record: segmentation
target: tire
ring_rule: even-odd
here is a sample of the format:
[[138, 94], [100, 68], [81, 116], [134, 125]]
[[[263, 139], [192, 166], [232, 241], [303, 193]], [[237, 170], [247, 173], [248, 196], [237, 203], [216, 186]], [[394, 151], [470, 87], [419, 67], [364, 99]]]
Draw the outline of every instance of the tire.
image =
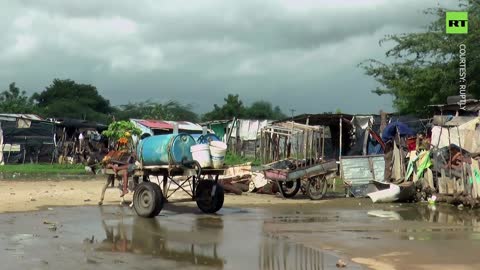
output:
[[311, 200], [319, 200], [323, 198], [326, 193], [328, 186], [327, 180], [325, 178], [321, 177], [313, 177], [309, 179], [306, 188], [307, 194]]
[[164, 200], [163, 195], [161, 189], [157, 184], [149, 182], [142, 182], [136, 187], [133, 198], [133, 207], [138, 216], [149, 218], [154, 217], [158, 215], [162, 209], [164, 205]]
[[[211, 214], [216, 212], [220, 210], [223, 206], [224, 200], [224, 191], [223, 187], [219, 184], [215, 184], [215, 181], [211, 180], [200, 180], [196, 188], [195, 196], [197, 205], [199, 209], [205, 213]], [[216, 189], [213, 198], [211, 195], [212, 190], [215, 185]]]
[[279, 181], [280, 191], [283, 197], [287, 198], [291, 198], [295, 196], [297, 194], [301, 187], [301, 181], [302, 180], [298, 179], [294, 181], [283, 182], [285, 181]]

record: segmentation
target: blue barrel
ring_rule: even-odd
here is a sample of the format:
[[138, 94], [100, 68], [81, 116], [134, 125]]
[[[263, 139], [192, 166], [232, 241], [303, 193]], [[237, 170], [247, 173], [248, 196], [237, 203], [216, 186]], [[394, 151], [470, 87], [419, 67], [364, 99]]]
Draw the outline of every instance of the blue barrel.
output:
[[196, 144], [195, 139], [188, 134], [166, 134], [162, 135], [157, 135], [148, 137], [140, 141], [136, 151], [139, 159], [143, 164], [145, 166], [170, 165], [178, 165], [182, 163], [182, 161], [191, 161], [193, 160], [190, 147]]
[[206, 135], [201, 135], [197, 140], [198, 143], [201, 144], [208, 144], [212, 141], [222, 141], [214, 134], [204, 134]]

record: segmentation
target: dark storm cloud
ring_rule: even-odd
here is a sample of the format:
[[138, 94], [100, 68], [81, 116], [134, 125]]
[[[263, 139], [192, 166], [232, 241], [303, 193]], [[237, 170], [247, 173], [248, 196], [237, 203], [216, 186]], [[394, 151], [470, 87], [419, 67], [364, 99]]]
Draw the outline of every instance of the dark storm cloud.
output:
[[30, 92], [40, 90], [56, 77], [67, 78], [96, 85], [102, 93], [115, 104], [151, 99], [162, 101], [172, 99], [194, 104], [197, 111], [203, 112], [211, 108], [213, 103], [221, 103], [226, 93], [238, 93], [247, 103], [259, 99], [269, 100], [285, 109], [295, 108], [299, 112], [319, 112], [339, 109], [352, 112], [376, 112], [379, 108], [391, 109], [391, 97], [377, 97], [369, 92], [376, 84], [355, 66], [366, 58], [383, 58], [385, 48], [378, 47], [378, 40], [386, 34], [419, 31], [432, 19], [421, 14], [423, 9], [436, 6], [438, 1], [395, 0], [347, 1], [306, 0], [260, 1], [253, 0], [239, 1], [214, 0], [194, 1], [158, 1], [152, 0], [130, 1], [93, 1], [23, 0], [2, 2], [0, 9], [2, 36], [0, 46], [0, 61], [9, 68], [0, 70], [0, 78], [5, 88], [12, 80]]

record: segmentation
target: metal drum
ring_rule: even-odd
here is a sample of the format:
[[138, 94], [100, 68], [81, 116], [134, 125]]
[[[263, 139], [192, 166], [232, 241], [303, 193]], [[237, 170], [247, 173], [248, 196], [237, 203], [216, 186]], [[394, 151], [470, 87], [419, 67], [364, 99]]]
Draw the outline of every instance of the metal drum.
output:
[[194, 138], [188, 134], [166, 134], [162, 135], [157, 135], [148, 137], [140, 141], [136, 151], [139, 159], [143, 164], [143, 166], [173, 165], [178, 165], [183, 163], [181, 162], [188, 162], [193, 160], [190, 148], [197, 143]]

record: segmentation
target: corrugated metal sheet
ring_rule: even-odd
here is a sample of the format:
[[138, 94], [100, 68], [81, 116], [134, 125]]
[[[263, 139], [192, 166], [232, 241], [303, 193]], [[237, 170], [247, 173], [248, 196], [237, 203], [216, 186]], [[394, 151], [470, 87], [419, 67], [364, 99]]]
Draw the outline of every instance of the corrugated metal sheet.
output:
[[132, 121], [134, 121], [148, 128], [153, 129], [167, 129], [169, 130], [174, 128], [174, 126], [175, 122], [178, 126], [179, 130], [198, 131], [203, 131], [202, 126], [201, 126], [197, 124], [185, 121], [170, 121], [154, 120], [132, 119]]
[[[32, 120], [44, 120], [44, 119], [37, 115], [33, 114], [0, 114], [0, 118], [2, 118], [2, 120], [10, 120], [5, 118], [8, 118], [13, 119], [11, 118], [19, 119], [17, 118]], [[6, 119], [3, 119], [4, 118]]]
[[341, 162], [340, 160], [343, 180], [346, 181], [351, 182], [352, 186], [351, 192], [352, 192], [354, 196], [365, 196], [368, 184], [372, 181], [384, 182], [384, 175], [385, 163], [383, 155], [372, 155], [370, 156], [348, 156], [342, 157]]
[[385, 164], [383, 155], [377, 155], [373, 156], [360, 156], [350, 157], [346, 156], [341, 158], [341, 163], [343, 179], [347, 181], [351, 181], [353, 185], [369, 184], [368, 183], [374, 180], [379, 181], [383, 181], [384, 175]]

